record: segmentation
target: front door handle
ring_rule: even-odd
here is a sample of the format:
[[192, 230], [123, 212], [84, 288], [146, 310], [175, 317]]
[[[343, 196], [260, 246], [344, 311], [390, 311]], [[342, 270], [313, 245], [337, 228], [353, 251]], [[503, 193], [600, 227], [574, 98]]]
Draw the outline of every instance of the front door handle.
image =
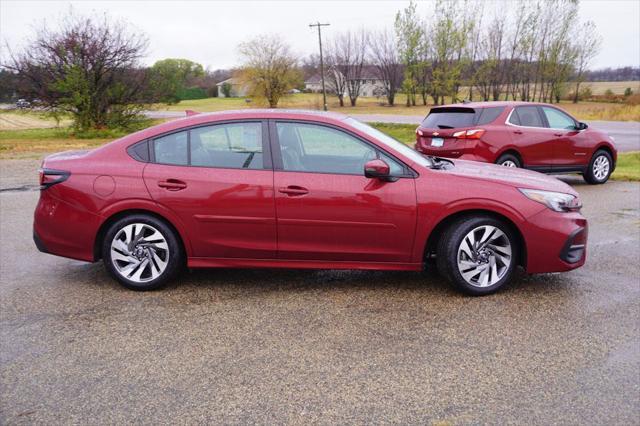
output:
[[514, 130], [514, 133], [520, 135], [521, 135], [524, 133], [520, 130]]
[[169, 179], [161, 181], [160, 181], [156, 184], [160, 187], [166, 189], [170, 191], [178, 191], [187, 188], [187, 184], [184, 182], [180, 180], [176, 179]]
[[278, 192], [291, 196], [299, 196], [308, 194], [308, 189], [299, 186], [291, 185], [290, 186], [284, 187], [279, 188]]
[[561, 133], [554, 133], [554, 136], [562, 136], [565, 134]]

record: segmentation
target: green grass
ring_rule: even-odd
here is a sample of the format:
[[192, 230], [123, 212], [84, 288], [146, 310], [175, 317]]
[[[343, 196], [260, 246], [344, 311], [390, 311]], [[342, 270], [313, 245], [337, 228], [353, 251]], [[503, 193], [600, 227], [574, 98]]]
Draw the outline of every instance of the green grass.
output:
[[413, 124], [404, 124], [382, 123], [367, 123], [379, 130], [408, 145], [413, 145], [416, 140], [416, 135], [415, 133], [417, 126]]
[[640, 181], [640, 151], [635, 151], [633, 152], [619, 153], [617, 161], [616, 168], [611, 177], [613, 180], [636, 181]]
[[[110, 141], [126, 135], [134, 131], [126, 129], [101, 129], [91, 130], [79, 133], [68, 127], [61, 127], [57, 128], [48, 128], [13, 130], [0, 130], [0, 159], [27, 158], [39, 158], [48, 153], [71, 150], [94, 148]], [[147, 120], [139, 125], [143, 128], [156, 124], [164, 120]]]
[[[68, 128], [55, 128], [20, 130], [6, 130], [0, 131], [0, 159], [13, 158], [37, 158], [49, 153], [66, 150], [94, 148], [131, 132], [127, 130], [98, 130], [81, 134], [74, 133], [72, 129]], [[640, 151], [619, 154], [616, 169], [611, 178], [615, 180], [640, 181]], [[406, 144], [412, 146], [415, 141], [415, 124], [370, 123], [372, 126]], [[156, 124], [162, 120], [156, 120], [148, 123], [148, 125]]]

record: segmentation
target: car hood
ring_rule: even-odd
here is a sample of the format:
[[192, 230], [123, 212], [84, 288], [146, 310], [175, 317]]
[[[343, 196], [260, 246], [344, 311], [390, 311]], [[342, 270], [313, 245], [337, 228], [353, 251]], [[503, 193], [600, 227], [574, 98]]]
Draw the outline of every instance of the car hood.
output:
[[575, 190], [565, 183], [553, 177], [532, 171], [518, 168], [512, 168], [479, 162], [462, 160], [454, 160], [454, 167], [448, 169], [445, 173], [476, 179], [480, 179], [508, 185], [519, 188], [527, 188], [566, 193], [576, 196], [578, 195]]

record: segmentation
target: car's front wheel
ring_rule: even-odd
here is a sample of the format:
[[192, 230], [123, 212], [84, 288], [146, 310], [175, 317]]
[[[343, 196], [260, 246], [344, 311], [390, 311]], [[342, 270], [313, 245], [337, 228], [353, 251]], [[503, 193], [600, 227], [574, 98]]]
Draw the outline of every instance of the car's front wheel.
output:
[[484, 295], [492, 293], [504, 286], [511, 278], [517, 265], [518, 243], [513, 230], [506, 224], [501, 221], [489, 216], [478, 216], [476, 217], [464, 217], [451, 224], [443, 234], [438, 244], [437, 263], [439, 272], [460, 290], [472, 295]]
[[603, 184], [608, 180], [612, 171], [612, 166], [613, 162], [610, 154], [603, 150], [598, 150], [593, 156], [583, 176], [586, 182], [590, 184]]
[[149, 215], [135, 214], [123, 218], [110, 225], [105, 235], [102, 247], [103, 259], [105, 266], [112, 276], [118, 280], [125, 287], [135, 290], [152, 290], [162, 287], [178, 273], [184, 261], [184, 256], [182, 248], [174, 232], [165, 222]]

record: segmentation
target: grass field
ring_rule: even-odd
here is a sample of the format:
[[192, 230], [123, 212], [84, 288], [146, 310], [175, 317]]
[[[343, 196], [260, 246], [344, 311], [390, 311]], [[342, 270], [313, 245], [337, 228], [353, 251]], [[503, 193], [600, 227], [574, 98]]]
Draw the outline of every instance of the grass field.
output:
[[[640, 121], [640, 105], [631, 105], [600, 102], [583, 102], [576, 104], [569, 102], [563, 102], [560, 106], [582, 121], [596, 120], [627, 121]], [[420, 105], [413, 107], [408, 107], [404, 105], [406, 98], [401, 93], [396, 100], [396, 105], [392, 107], [383, 104], [384, 99], [368, 98], [359, 98], [356, 107], [346, 106], [340, 108], [338, 100], [335, 96], [328, 96], [328, 106], [331, 111], [347, 114], [385, 114], [426, 116], [431, 106]], [[156, 110], [169, 110], [176, 111], [193, 110], [201, 112], [210, 112], [237, 109], [265, 107], [253, 102], [246, 102], [244, 98], [207, 98], [205, 99], [183, 101], [175, 105], [155, 105]], [[279, 108], [303, 109], [320, 110], [322, 106], [322, 94], [297, 94], [284, 97], [279, 104]]]
[[2, 111], [0, 114], [0, 130], [34, 129], [42, 128], [65, 127], [71, 124], [71, 119], [65, 119], [58, 122], [51, 118], [43, 114], [31, 111]]
[[[0, 159], [40, 158], [49, 153], [68, 150], [88, 149], [97, 147], [128, 133], [124, 131], [116, 132], [111, 131], [92, 134], [90, 138], [77, 138], [69, 128], [44, 128], [42, 129], [16, 130], [6, 130], [0, 131]], [[640, 152], [619, 153], [617, 168], [611, 177], [615, 180], [623, 180], [640, 181]], [[374, 127], [404, 143], [412, 146], [415, 141], [415, 125], [405, 124], [371, 123]]]

